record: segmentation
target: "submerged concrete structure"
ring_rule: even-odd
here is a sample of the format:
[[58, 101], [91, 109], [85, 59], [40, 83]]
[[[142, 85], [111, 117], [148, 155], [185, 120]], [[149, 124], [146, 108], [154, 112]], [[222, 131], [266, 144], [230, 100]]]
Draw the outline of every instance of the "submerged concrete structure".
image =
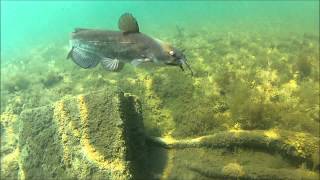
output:
[[142, 170], [144, 166], [145, 159], [144, 134], [140, 104], [134, 96], [126, 95], [119, 91], [110, 89], [106, 91], [101, 91], [85, 95], [81, 95], [70, 98], [66, 98], [51, 105], [24, 111], [21, 115], [21, 122], [19, 138], [20, 159], [21, 163], [20, 176], [26, 179], [139, 179], [148, 176]]
[[19, 117], [6, 113], [1, 115], [1, 122], [4, 126], [1, 132], [1, 145], [5, 144], [5, 148], [1, 148], [1, 179], [36, 179], [105, 179], [120, 180], [135, 179], [139, 180], [166, 179], [202, 179], [318, 179], [320, 166], [319, 155], [319, 138], [306, 133], [287, 131], [279, 129], [263, 130], [239, 130], [219, 131], [214, 134], [191, 138], [182, 138], [165, 135], [161, 137], [152, 137], [145, 134], [145, 129], [143, 124], [142, 111], [139, 100], [134, 96], [122, 92], [113, 87], [105, 90], [71, 97], [66, 97], [52, 104], [42, 107], [24, 110]]

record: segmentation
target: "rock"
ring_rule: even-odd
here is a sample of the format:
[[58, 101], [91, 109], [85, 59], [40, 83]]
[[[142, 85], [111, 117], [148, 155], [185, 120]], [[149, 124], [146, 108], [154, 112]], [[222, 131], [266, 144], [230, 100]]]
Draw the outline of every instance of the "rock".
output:
[[219, 180], [230, 179], [234, 180], [238, 179], [267, 180], [271, 179], [276, 180], [297, 180], [302, 179], [315, 180], [319, 179], [319, 174], [315, 171], [310, 170], [292, 165], [280, 157], [279, 156], [257, 151], [251, 151], [244, 149], [240, 149], [233, 151], [227, 149], [195, 148], [188, 148], [184, 149], [168, 149], [166, 154], [167, 162], [161, 175], [161, 179], [178, 179], [199, 180], [197, 179], [206, 180]]
[[152, 144], [160, 146], [166, 148], [170, 149], [193, 148], [236, 148], [238, 147], [256, 149], [263, 149], [268, 152], [276, 152], [283, 156], [283, 157], [295, 162], [295, 164], [300, 164], [304, 163], [311, 169], [317, 169], [320, 165], [317, 156], [320, 152], [320, 146], [319, 148], [320, 139], [311, 135], [312, 134], [282, 130], [270, 129], [272, 130], [240, 130], [224, 131], [210, 135], [203, 136], [191, 139], [181, 139], [177, 140], [173, 138], [147, 137], [147, 141]]
[[143, 173], [145, 160], [145, 144], [141, 110], [140, 105], [136, 98], [132, 96], [124, 94], [117, 90], [108, 89], [106, 90], [64, 99], [48, 106], [22, 111], [20, 118], [21, 123], [20, 127], [19, 142], [21, 169], [21, 176], [27, 179], [138, 179], [145, 178], [147, 175]]
[[[319, 138], [306, 133], [292, 132], [283, 130], [273, 129], [267, 131], [261, 130], [253, 130], [249, 131], [241, 130], [224, 131], [209, 135], [187, 139], [176, 139], [168, 135], [161, 137], [145, 136], [140, 103], [135, 97], [112, 89], [107, 89], [102, 91], [92, 92], [88, 94], [65, 98], [51, 105], [23, 111], [18, 119], [19, 124], [19, 138], [10, 138], [18, 140], [18, 148], [12, 148], [2, 160], [1, 178], [6, 179], [13, 177], [13, 179], [110, 179], [114, 180], [131, 179], [255, 179], [318, 179], [319, 157]], [[14, 116], [2, 114], [2, 124], [6, 125], [4, 133], [10, 132], [11, 125], [5, 122], [13, 122]]]
[[1, 161], [1, 171], [0, 175], [1, 175], [0, 179], [18, 179], [19, 169], [19, 165], [18, 161], [19, 157], [19, 150], [17, 147], [18, 139], [17, 135], [18, 131], [18, 125], [17, 116], [11, 113], [5, 112], [1, 114], [1, 139], [0, 143]]
[[147, 137], [147, 143], [156, 147], [162, 147], [168, 150], [162, 155], [167, 161], [164, 166], [163, 171], [161, 175], [162, 179], [289, 179], [307, 179], [314, 180], [319, 179], [319, 175], [318, 171], [319, 163], [318, 157], [319, 151], [319, 138], [307, 133], [303, 133], [272, 129], [267, 131], [259, 130], [250, 130], [252, 131], [240, 130], [224, 131], [209, 135], [188, 139], [175, 139], [169, 136], [161, 138], [159, 137]]

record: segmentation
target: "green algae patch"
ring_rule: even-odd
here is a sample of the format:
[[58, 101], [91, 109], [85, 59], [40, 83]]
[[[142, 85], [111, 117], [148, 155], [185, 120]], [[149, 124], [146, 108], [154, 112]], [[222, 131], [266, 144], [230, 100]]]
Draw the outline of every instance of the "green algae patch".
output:
[[59, 101], [52, 105], [23, 111], [20, 118], [21, 124], [19, 138], [20, 159], [24, 176], [27, 179], [125, 179], [138, 178], [144, 175], [142, 172], [144, 160], [144, 134], [142, 121], [141, 110], [137, 99], [129, 95], [125, 95], [118, 90], [106, 89], [106, 90], [64, 99]]
[[319, 138], [306, 133], [299, 133], [287, 131], [273, 130], [264, 131], [260, 130], [249, 131], [241, 130], [233, 130], [231, 131], [221, 132], [211, 135], [203, 136], [191, 139], [175, 139], [171, 137], [166, 137], [162, 138], [156, 137], [149, 137], [148, 141], [153, 144], [169, 149], [201, 148], [227, 148], [231, 149], [240, 148], [252, 149], [258, 151], [262, 151], [270, 153], [278, 153], [296, 165], [302, 165], [303, 163], [310, 169], [316, 170], [320, 166], [319, 161], [316, 157], [320, 152], [319, 146], [320, 141]]
[[17, 148], [18, 140], [17, 133], [18, 135], [18, 123], [17, 116], [13, 114], [8, 112], [5, 112], [1, 114], [1, 146], [0, 151], [1, 149], [1, 179], [18, 179], [19, 175], [19, 161], [18, 163], [19, 155], [19, 149]]
[[[32, 132], [31, 137], [41, 136], [40, 140], [50, 136], [54, 139], [56, 150], [49, 150], [53, 142], [47, 141], [40, 143], [33, 139], [25, 141], [39, 152], [44, 148], [36, 148], [36, 143], [48, 148], [48, 152], [60, 158], [57, 166], [43, 166], [53, 178], [63, 174], [70, 174], [70, 178], [100, 178], [103, 171], [108, 177], [130, 167], [125, 173], [138, 172], [143, 168], [138, 162], [143, 162], [145, 153], [137, 154], [130, 150], [130, 145], [144, 146], [144, 142], [137, 138], [127, 138], [124, 143], [118, 139], [135, 136], [129, 133], [138, 131], [125, 130], [124, 136], [112, 127], [140, 129], [141, 123], [128, 121], [122, 125], [116, 126], [118, 119], [130, 119], [136, 111], [140, 111], [137, 106], [124, 110], [130, 104], [135, 104], [135, 98], [120, 98], [105, 104], [103, 99], [95, 100], [94, 94], [76, 95], [101, 90], [114, 84], [124, 91], [139, 97], [143, 111], [143, 123], [145, 127], [145, 134], [164, 137], [172, 143], [193, 138], [197, 141], [197, 137], [220, 133], [220, 136], [211, 137], [206, 141], [209, 145], [186, 149], [165, 149], [157, 147], [150, 147], [146, 150], [160, 152], [160, 156], [152, 151], [146, 161], [153, 169], [155, 179], [253, 179], [265, 178], [276, 179], [276, 174], [283, 179], [313, 177], [316, 169], [319, 176], [319, 155], [318, 151], [319, 125], [319, 95], [319, 36], [294, 34], [269, 34], [213, 29], [209, 27], [204, 27], [193, 32], [189, 29], [184, 32], [180, 29], [177, 36], [171, 32], [164, 32], [159, 38], [179, 43], [179, 47], [186, 49], [185, 53], [194, 72], [193, 78], [174, 67], [159, 67], [135, 68], [129, 65], [124, 67], [123, 71], [116, 73], [104, 71], [102, 67], [88, 70], [76, 67], [73, 63], [64, 60], [68, 51], [64, 44], [50, 44], [34, 49], [30, 49], [30, 54], [17, 59], [6, 66], [2, 66], [1, 72], [6, 75], [1, 82], [1, 112], [9, 112], [15, 116], [19, 115], [21, 111], [25, 110], [24, 114], [33, 108], [50, 104], [66, 96], [76, 96], [62, 99], [49, 107], [53, 117], [49, 130], [36, 130], [43, 133], [35, 132], [38, 125], [43, 126], [38, 117], [31, 118], [32, 126], [25, 124]], [[24, 146], [16, 151], [17, 140], [8, 147], [8, 141], [1, 141], [2, 149], [2, 175], [9, 172], [13, 175], [4, 177], [24, 177], [23, 165], [18, 157], [29, 157], [29, 145]], [[116, 108], [126, 113], [117, 114], [118, 110], [109, 108], [100, 109], [101, 106], [109, 106], [118, 101]], [[6, 132], [9, 127], [2, 123], [1, 137], [7, 137]], [[131, 165], [126, 165], [119, 159], [124, 158], [133, 159]], [[112, 119], [111, 127], [104, 124], [106, 119]], [[195, 162], [192, 166], [182, 166], [182, 162], [186, 163]], [[127, 146], [127, 155], [123, 155], [124, 151], [121, 147]], [[102, 167], [112, 167], [112, 171], [106, 171]], [[231, 128], [246, 131], [231, 132]], [[40, 118], [47, 111], [41, 110]], [[102, 113], [109, 117], [99, 118]], [[33, 153], [34, 160], [39, 159]], [[276, 153], [270, 154], [273, 149]], [[208, 158], [213, 160], [205, 162]], [[268, 129], [280, 129], [276, 131]]]
[[159, 147], [166, 149], [166, 161], [161, 176], [162, 179], [312, 179], [316, 180], [319, 176], [318, 172], [319, 164], [318, 154], [320, 154], [319, 146], [319, 138], [306, 133], [299, 133], [295, 132], [272, 129], [267, 131], [259, 130], [254, 130], [250, 131], [244, 130], [235, 130], [220, 132], [210, 135], [187, 139], [178, 139], [168, 136], [162, 138], [156, 137], [148, 137], [147, 141], [149, 145]]
[[243, 149], [239, 148], [232, 150], [228, 148], [219, 148], [215, 149], [211, 148], [186, 148], [182, 149], [171, 149], [167, 150], [167, 154], [168, 158], [163, 172], [161, 175], [161, 179], [202, 179], [206, 180], [213, 179], [223, 180], [224, 179], [266, 179], [264, 180], [273, 179], [277, 180], [284, 179], [288, 180], [301, 179], [317, 180], [320, 175], [316, 172], [302, 167], [298, 167], [291, 164], [280, 156], [254, 150]]

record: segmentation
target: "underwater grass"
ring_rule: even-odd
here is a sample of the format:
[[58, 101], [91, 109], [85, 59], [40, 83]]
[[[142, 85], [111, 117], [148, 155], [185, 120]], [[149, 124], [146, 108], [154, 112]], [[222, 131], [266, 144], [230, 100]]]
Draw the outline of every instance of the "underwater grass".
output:
[[170, 35], [159, 34], [159, 38], [172, 41], [181, 47], [186, 49], [186, 54], [195, 72], [195, 76], [191, 77], [177, 68], [172, 67], [160, 68], [134, 68], [127, 65], [121, 73], [107, 72], [100, 68], [89, 70], [80, 69], [72, 63], [65, 59], [68, 49], [65, 45], [59, 44], [44, 45], [34, 49], [27, 55], [17, 58], [16, 62], [3, 66], [1, 70], [2, 74], [1, 89], [1, 112], [11, 112], [18, 115], [23, 109], [41, 106], [55, 101], [64, 96], [71, 96], [116, 85], [124, 91], [136, 95], [141, 99], [147, 132], [152, 135], [160, 135], [171, 134], [177, 137], [191, 137], [231, 129], [235, 127], [247, 130], [278, 128], [296, 131], [309, 132], [318, 137], [319, 132], [319, 85], [319, 43], [315, 36], [302, 35], [298, 34], [288, 37], [278, 35], [250, 34], [244, 32], [223, 34], [204, 28], [199, 32], [188, 31], [180, 28], [177, 32]]
[[[233, 130], [265, 130], [276, 129], [301, 133], [307, 133], [319, 138], [320, 129], [319, 104], [319, 43], [317, 36], [296, 34], [288, 36], [257, 33], [233, 32], [223, 33], [215, 31], [209, 28], [203, 28], [200, 32], [181, 29], [176, 33], [158, 33], [159, 38], [170, 41], [186, 49], [186, 55], [195, 73], [193, 77], [175, 67], [168, 67], [160, 68], [145, 66], [138, 69], [128, 65], [119, 73], [105, 71], [102, 67], [88, 70], [81, 69], [65, 58], [69, 48], [65, 44], [59, 43], [46, 44], [32, 49], [29, 54], [12, 59], [10, 64], [6, 64], [1, 67], [1, 128], [2, 138], [10, 137], [10, 142], [1, 140], [2, 150], [2, 160], [5, 164], [4, 177], [14, 178], [18, 175], [7, 169], [21, 169], [19, 163], [15, 157], [19, 156], [16, 136], [19, 123], [16, 119], [23, 110], [36, 107], [47, 105], [67, 97], [104, 89], [109, 86], [118, 87], [124, 92], [136, 95], [141, 102], [146, 135], [166, 137], [170, 140], [179, 140], [226, 132]], [[228, 161], [225, 156], [218, 154], [212, 162], [220, 159], [221, 165], [216, 172], [222, 168], [222, 173], [233, 177], [248, 176], [242, 173], [241, 168], [253, 169], [245, 164], [264, 162], [264, 166], [272, 168], [278, 167], [285, 168], [293, 166], [273, 155], [264, 155], [254, 152], [255, 156], [247, 152], [237, 152], [232, 155]], [[202, 164], [193, 163], [190, 168], [201, 174], [216, 173], [204, 168]], [[296, 147], [304, 149], [305, 145], [300, 143], [305, 139], [288, 139]], [[194, 152], [185, 155], [182, 150], [181, 160], [186, 163], [189, 157], [194, 157]], [[170, 162], [168, 166], [162, 176], [170, 175]], [[168, 155], [169, 161], [179, 158], [179, 154], [174, 159], [171, 151]], [[301, 172], [294, 172], [303, 176], [303, 171], [308, 168], [301, 167]], [[265, 173], [282, 173], [282, 171], [276, 172], [267, 169]], [[316, 162], [319, 157], [309, 157]], [[261, 174], [265, 169], [255, 169]], [[23, 170], [18, 176], [24, 177]], [[201, 152], [210, 150], [196, 150]], [[215, 154], [217, 150], [209, 152]], [[181, 175], [177, 170], [176, 175]], [[269, 160], [261, 160], [262, 157]]]

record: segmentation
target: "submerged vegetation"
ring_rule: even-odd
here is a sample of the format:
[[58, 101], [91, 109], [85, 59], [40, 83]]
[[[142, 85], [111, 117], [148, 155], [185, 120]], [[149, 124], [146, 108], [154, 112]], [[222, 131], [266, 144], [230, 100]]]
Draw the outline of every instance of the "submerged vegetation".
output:
[[180, 137], [196, 136], [223, 130], [227, 130], [235, 127], [246, 130], [278, 128], [302, 132], [309, 132], [317, 136], [319, 132], [319, 54], [319, 40], [306, 35], [293, 35], [289, 37], [282, 37], [258, 34], [232, 33], [221, 34], [205, 29], [198, 32], [189, 32], [178, 26], [178, 32], [172, 37], [162, 37], [162, 39], [171, 39], [185, 49], [186, 54], [195, 72], [194, 78], [176, 68], [172, 67], [158, 68], [151, 67], [133, 68], [128, 64], [121, 73], [108, 72], [100, 68], [88, 70], [80, 69], [66, 59], [67, 47], [57, 44], [35, 49], [27, 56], [19, 58], [18, 62], [11, 63], [2, 67], [1, 96], [1, 112], [11, 111], [15, 114], [19, 114], [22, 109], [42, 106], [68, 95], [74, 95], [94, 90], [102, 89], [111, 85], [119, 86], [123, 91], [137, 95], [141, 99], [143, 106], [145, 123], [153, 135], [170, 134]]
[[[17, 117], [22, 110], [47, 105], [67, 96], [72, 96], [103, 89], [109, 86], [116, 86], [125, 92], [138, 96], [141, 102], [146, 133], [152, 136], [169, 136], [178, 139], [190, 138], [232, 130], [260, 130], [279, 129], [292, 132], [307, 133], [319, 138], [319, 127], [320, 123], [319, 110], [319, 38], [309, 35], [291, 34], [286, 36], [252, 33], [231, 32], [221, 33], [206, 29], [194, 32], [178, 27], [178, 32], [171, 36], [160, 34], [158, 38], [172, 41], [184, 49], [194, 72], [193, 77], [175, 67], [158, 68], [146, 66], [137, 69], [127, 64], [121, 72], [107, 72], [101, 67], [89, 70], [81, 69], [66, 59], [68, 48], [63, 44], [55, 44], [40, 46], [31, 51], [28, 56], [20, 57], [1, 67], [2, 78], [1, 85], [1, 129], [1, 133], [5, 133], [9, 120], [5, 117]], [[244, 176], [241, 166], [236, 162], [231, 162], [223, 167], [223, 173], [236, 177]], [[12, 146], [17, 140], [10, 142], [10, 147], [3, 155], [17, 153]], [[300, 147], [300, 141], [297, 137], [293, 143]]]

